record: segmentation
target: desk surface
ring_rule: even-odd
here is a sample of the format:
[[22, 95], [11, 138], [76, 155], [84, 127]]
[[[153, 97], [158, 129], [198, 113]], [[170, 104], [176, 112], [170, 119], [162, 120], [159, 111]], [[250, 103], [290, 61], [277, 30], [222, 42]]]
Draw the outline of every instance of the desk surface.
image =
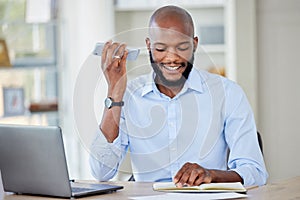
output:
[[[293, 178], [274, 183], [268, 184], [264, 186], [251, 189], [247, 192], [248, 198], [246, 199], [268, 199], [272, 200], [291, 199], [300, 199], [300, 176]], [[152, 190], [152, 183], [134, 182], [109, 182], [109, 184], [123, 185], [124, 189], [113, 193], [88, 197], [84, 198], [80, 198], [80, 200], [91, 199], [104, 199], [111, 200], [128, 199], [128, 197], [140, 196], [153, 195], [160, 195], [164, 193], [158, 192]], [[4, 198], [4, 200], [35, 200], [60, 199], [58, 198], [54, 198], [33, 196], [19, 195], [7, 194]]]

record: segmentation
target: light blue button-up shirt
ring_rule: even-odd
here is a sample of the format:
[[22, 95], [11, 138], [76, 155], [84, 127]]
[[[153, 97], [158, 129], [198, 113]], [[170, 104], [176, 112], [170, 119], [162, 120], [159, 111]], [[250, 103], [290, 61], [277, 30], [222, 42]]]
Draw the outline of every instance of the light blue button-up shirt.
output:
[[194, 68], [180, 93], [171, 98], [159, 92], [154, 82], [155, 73], [141, 76], [129, 82], [124, 98], [125, 105], [122, 109], [119, 134], [113, 143], [103, 142], [103, 135], [98, 133], [92, 145], [90, 163], [93, 175], [99, 180], [107, 181], [114, 176], [127, 151], [129, 150], [135, 181], [171, 181], [178, 171], [186, 162], [197, 163], [207, 169], [231, 170], [236, 171], [243, 179], [245, 185], [261, 185], [265, 184], [268, 176], [258, 142], [254, 118], [250, 106], [242, 89], [235, 83], [223, 77], [199, 70]]

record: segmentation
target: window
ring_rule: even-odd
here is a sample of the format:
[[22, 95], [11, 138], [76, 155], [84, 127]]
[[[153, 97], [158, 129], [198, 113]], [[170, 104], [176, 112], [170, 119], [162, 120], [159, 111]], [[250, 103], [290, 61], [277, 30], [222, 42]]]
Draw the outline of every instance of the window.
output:
[[[47, 0], [50, 4], [48, 8], [50, 9], [51, 17], [49, 21], [45, 22], [37, 22], [27, 23], [25, 19], [26, 19], [26, 8], [28, 1], [24, 0], [0, 0], [0, 37], [6, 41], [11, 62], [13, 66], [33, 66], [56, 65], [56, 35], [55, 4], [55, 0]], [[39, 1], [33, 1], [33, 3], [37, 3]]]

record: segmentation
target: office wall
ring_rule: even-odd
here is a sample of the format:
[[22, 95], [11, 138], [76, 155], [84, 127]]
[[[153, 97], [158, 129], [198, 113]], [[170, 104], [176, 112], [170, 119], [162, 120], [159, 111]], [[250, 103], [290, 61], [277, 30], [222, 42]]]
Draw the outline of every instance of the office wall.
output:
[[[90, 56], [96, 42], [105, 41], [114, 33], [114, 26], [113, 1], [109, 0], [78, 0], [76, 1], [70, 0], [59, 1], [60, 15], [60, 35], [62, 43], [60, 46], [62, 50], [61, 55], [62, 59], [60, 69], [60, 115], [60, 119], [65, 141], [67, 159], [70, 171], [70, 178], [81, 179], [92, 179], [88, 162], [88, 150], [84, 143], [83, 138], [85, 133], [78, 132], [78, 127], [75, 120], [73, 102], [74, 104], [74, 91], [79, 88], [75, 88], [78, 76], [84, 67], [89, 67], [94, 70], [98, 65], [100, 69], [100, 58], [94, 57]], [[85, 123], [86, 118], [82, 117], [81, 122], [85, 124], [84, 130], [86, 131], [87, 136], [94, 133], [93, 127], [91, 127], [89, 123]], [[95, 89], [86, 84], [81, 84], [80, 87], [86, 87], [86, 90]], [[91, 107], [91, 105], [81, 105], [80, 111]], [[88, 97], [85, 96], [75, 96], [84, 102]], [[86, 83], [95, 77], [86, 77]], [[99, 91], [102, 96], [107, 94], [103, 91]], [[103, 114], [99, 113], [99, 117]]]
[[300, 157], [298, 152], [300, 152], [300, 88], [299, 90], [300, 81], [299, 77], [300, 71], [300, 0], [289, 0], [285, 1], [279, 0], [257, 0], [257, 8], [258, 64], [258, 109], [259, 113], [258, 128], [262, 132], [264, 143], [264, 154], [267, 166], [270, 176], [270, 182], [280, 179], [300, 175]]
[[235, 39], [236, 49], [235, 53], [236, 59], [236, 81], [245, 91], [253, 111], [256, 119], [257, 119], [257, 87], [256, 80], [257, 76], [256, 53], [256, 19], [255, 10], [256, 0], [235, 0], [235, 5], [236, 9], [235, 12], [236, 16], [235, 20], [236, 24], [235, 34], [236, 38]]

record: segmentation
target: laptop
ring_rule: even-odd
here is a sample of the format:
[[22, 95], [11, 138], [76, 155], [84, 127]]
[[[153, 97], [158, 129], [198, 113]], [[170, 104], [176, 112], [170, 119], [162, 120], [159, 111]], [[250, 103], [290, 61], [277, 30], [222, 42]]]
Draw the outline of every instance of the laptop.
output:
[[20, 194], [25, 194], [42, 195], [60, 197], [74, 198], [97, 194], [109, 193], [118, 190], [123, 189], [123, 186], [112, 185], [99, 183], [100, 184], [92, 184], [73, 182], [69, 180], [68, 171], [63, 142], [61, 129], [59, 127], [41, 126], [9, 125], [0, 125], [0, 168], [2, 176], [3, 186], [5, 191]]

